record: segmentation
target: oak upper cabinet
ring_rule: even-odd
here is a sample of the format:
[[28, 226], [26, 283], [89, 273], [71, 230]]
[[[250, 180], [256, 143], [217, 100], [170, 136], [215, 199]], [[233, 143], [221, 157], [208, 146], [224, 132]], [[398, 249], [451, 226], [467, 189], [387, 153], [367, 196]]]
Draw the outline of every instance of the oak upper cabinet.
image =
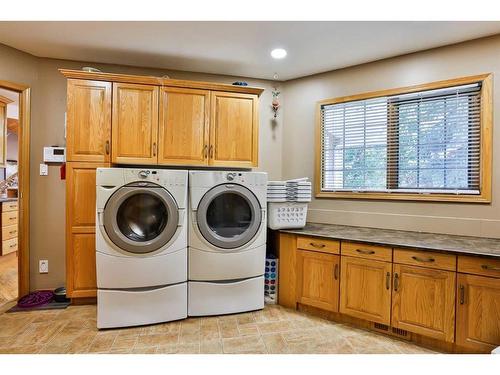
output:
[[224, 92], [212, 92], [211, 97], [211, 117], [210, 132], [209, 163], [213, 166], [223, 166], [242, 167], [247, 168], [256, 167], [258, 163], [258, 95]]
[[209, 135], [210, 107], [210, 91], [169, 87], [161, 87], [160, 92], [160, 109], [158, 155], [158, 163], [168, 165], [208, 165]]
[[297, 302], [330, 311], [338, 312], [339, 298], [339, 282], [340, 272], [339, 268], [340, 260], [340, 256], [313, 251], [297, 250]]
[[112, 91], [110, 82], [86, 80], [74, 79], [69, 79], [67, 83], [67, 116], [66, 129], [67, 137], [67, 161], [90, 162], [108, 162], [110, 158], [111, 124], [111, 103]]
[[455, 272], [407, 265], [394, 264], [394, 271], [392, 307], [392, 326], [429, 337], [449, 342], [454, 342], [455, 310]]
[[391, 310], [391, 285], [392, 263], [348, 256], [341, 256], [341, 263], [340, 290], [340, 312], [354, 317], [388, 325], [390, 324]]
[[89, 163], [69, 162], [67, 166], [66, 197], [66, 273], [67, 280], [66, 285], [68, 298], [96, 297], [95, 234], [96, 186], [96, 167], [110, 167], [109, 163]]
[[159, 86], [124, 83], [113, 83], [112, 150], [112, 162], [119, 164], [157, 164], [158, 123], [158, 98]]
[[496, 347], [500, 345], [500, 279], [491, 277], [480, 276], [458, 273], [457, 288], [457, 299], [456, 344], [470, 352], [483, 352], [487, 353]]

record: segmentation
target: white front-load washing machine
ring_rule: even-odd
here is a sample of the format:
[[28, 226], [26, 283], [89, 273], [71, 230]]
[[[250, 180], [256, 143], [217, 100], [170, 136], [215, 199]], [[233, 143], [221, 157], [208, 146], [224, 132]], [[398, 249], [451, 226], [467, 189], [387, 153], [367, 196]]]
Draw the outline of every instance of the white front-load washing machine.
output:
[[98, 168], [96, 178], [96, 260], [98, 295], [97, 328], [106, 328], [149, 324], [185, 318], [187, 314], [187, 196], [188, 171], [180, 170], [145, 169], [135, 168]]
[[264, 307], [264, 277], [266, 246], [266, 214], [267, 174], [262, 172], [224, 171], [189, 171], [189, 178], [189, 234], [188, 315], [195, 316], [225, 314], [261, 309]]

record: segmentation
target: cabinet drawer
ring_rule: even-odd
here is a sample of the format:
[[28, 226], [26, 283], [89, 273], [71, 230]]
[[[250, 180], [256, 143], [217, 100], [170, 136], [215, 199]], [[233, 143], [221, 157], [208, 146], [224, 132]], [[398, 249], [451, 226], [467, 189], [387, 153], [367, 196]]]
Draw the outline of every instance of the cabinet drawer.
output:
[[14, 225], [11, 225], [2, 227], [2, 240], [6, 240], [18, 237], [18, 227], [15, 223]]
[[455, 271], [457, 261], [455, 255], [437, 253], [433, 252], [394, 248], [394, 263], [398, 263], [403, 264], [419, 266], [436, 269]]
[[312, 237], [302, 237], [298, 236], [297, 239], [297, 247], [300, 249], [315, 251], [322, 252], [326, 253], [339, 254], [340, 250], [340, 242], [336, 240], [331, 240]]
[[11, 201], [9, 202], [3, 202], [2, 205], [2, 212], [15, 211], [19, 210], [18, 209], [18, 202], [16, 201]]
[[392, 262], [392, 248], [388, 247], [367, 244], [363, 243], [351, 242], [342, 242], [341, 249], [341, 254], [344, 255], [363, 258], [383, 261]]
[[464, 273], [481, 275], [500, 278], [500, 260], [488, 258], [475, 257], [465, 256], [458, 256], [458, 272]]
[[18, 241], [17, 237], [11, 239], [2, 241], [2, 255], [5, 255], [14, 252], [18, 250]]
[[18, 220], [18, 211], [11, 211], [7, 212], [2, 212], [2, 217], [1, 215], [2, 223], [2, 227], [7, 226], [14, 225], [12, 224], [17, 224]]

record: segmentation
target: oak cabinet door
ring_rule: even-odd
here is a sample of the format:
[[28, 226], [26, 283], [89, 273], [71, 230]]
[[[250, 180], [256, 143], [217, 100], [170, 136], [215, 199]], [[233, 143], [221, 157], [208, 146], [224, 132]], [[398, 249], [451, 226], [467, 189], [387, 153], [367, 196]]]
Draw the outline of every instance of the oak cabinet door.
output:
[[160, 114], [158, 164], [203, 165], [208, 165], [208, 151], [210, 104], [210, 92], [205, 90], [200, 90], [164, 87], [160, 91]]
[[391, 287], [392, 263], [352, 257], [346, 256], [341, 256], [340, 296], [340, 312], [354, 317], [388, 325], [390, 324], [391, 302]]
[[66, 124], [67, 146], [67, 161], [92, 162], [108, 162], [110, 158], [111, 118], [111, 83], [109, 82], [69, 79], [67, 83], [67, 113]]
[[209, 164], [215, 166], [222, 166], [241, 167], [248, 168], [257, 166], [258, 162], [258, 99], [256, 95], [221, 92], [212, 92], [211, 103], [212, 108], [211, 112], [210, 137]]
[[456, 273], [452, 272], [420, 267], [394, 264], [394, 279], [392, 309], [392, 326], [437, 339], [449, 342], [454, 342], [455, 307], [455, 285]]
[[113, 108], [112, 131], [112, 163], [125, 164], [157, 164], [157, 159], [158, 109], [158, 96], [159, 88], [156, 86], [136, 84], [120, 83], [113, 83]]
[[110, 163], [81, 163], [69, 162], [67, 166], [66, 195], [66, 279], [67, 295], [72, 298], [85, 297], [96, 297], [96, 292], [95, 235], [96, 185], [96, 167], [109, 167]]
[[456, 344], [461, 347], [473, 352], [483, 352], [488, 353], [496, 347], [500, 345], [500, 279], [488, 277], [463, 274], [459, 273], [457, 283], [458, 290], [457, 297], [457, 309]]
[[325, 254], [311, 251], [297, 250], [297, 302], [307, 305], [317, 307], [329, 311], [338, 312], [339, 296], [339, 269], [340, 257], [337, 255]]

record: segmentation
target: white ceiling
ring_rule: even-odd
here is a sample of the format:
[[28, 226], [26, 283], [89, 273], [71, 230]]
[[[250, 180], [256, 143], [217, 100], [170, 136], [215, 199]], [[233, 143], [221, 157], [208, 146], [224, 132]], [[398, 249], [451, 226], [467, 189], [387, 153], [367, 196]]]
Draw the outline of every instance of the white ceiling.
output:
[[[171, 22], [0, 22], [0, 42], [40, 57], [45, 57], [201, 72], [270, 79], [277, 73], [281, 81], [394, 56], [500, 33], [500, 22], [367, 22], [363, 21], [299, 22]], [[288, 50], [288, 56], [280, 61], [270, 58], [270, 51], [278, 46]]]

